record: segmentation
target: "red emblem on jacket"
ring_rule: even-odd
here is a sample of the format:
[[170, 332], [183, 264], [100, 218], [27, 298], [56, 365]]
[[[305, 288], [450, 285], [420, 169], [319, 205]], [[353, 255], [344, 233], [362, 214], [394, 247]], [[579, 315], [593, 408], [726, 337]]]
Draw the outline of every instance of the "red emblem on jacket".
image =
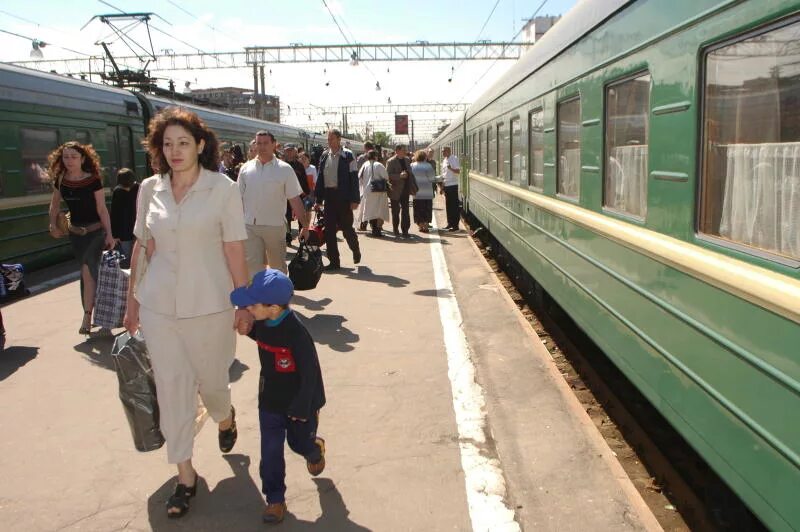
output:
[[258, 346], [263, 349], [274, 354], [274, 368], [276, 372], [285, 373], [296, 372], [296, 364], [291, 349], [284, 347], [279, 347], [271, 346], [262, 342], [257, 341]]

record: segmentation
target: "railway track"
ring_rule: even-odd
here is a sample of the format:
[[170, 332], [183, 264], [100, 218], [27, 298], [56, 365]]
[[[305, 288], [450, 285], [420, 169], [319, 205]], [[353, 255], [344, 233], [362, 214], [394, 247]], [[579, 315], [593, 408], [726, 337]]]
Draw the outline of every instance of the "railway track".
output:
[[609, 359], [525, 270], [476, 220], [467, 216], [468, 227], [475, 228], [472, 238], [520, 310], [549, 351], [555, 363], [665, 531], [695, 530], [700, 531], [762, 531], [767, 530], [743, 503]]

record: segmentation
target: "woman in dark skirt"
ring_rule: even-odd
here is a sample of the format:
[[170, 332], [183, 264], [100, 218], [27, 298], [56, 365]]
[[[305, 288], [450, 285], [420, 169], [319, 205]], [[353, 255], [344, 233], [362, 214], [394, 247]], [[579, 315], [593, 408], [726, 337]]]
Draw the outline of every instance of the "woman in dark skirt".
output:
[[415, 153], [414, 161], [411, 165], [411, 169], [419, 188], [414, 197], [413, 210], [413, 214], [414, 222], [418, 225], [419, 231], [425, 233], [429, 232], [430, 224], [432, 220], [433, 184], [435, 180], [435, 173], [432, 166], [427, 160], [425, 151], [420, 150]]
[[[91, 322], [100, 259], [104, 249], [111, 249], [115, 246], [111, 231], [109, 214], [106, 206], [99, 157], [91, 145], [83, 145], [74, 141], [63, 144], [49, 155], [49, 173], [53, 181], [54, 189], [49, 210], [50, 226], [50, 234], [56, 238], [69, 237], [73, 252], [81, 267], [81, 291], [84, 314], [78, 334], [90, 334]], [[67, 236], [58, 226], [57, 220], [62, 198], [69, 209], [71, 225]]]

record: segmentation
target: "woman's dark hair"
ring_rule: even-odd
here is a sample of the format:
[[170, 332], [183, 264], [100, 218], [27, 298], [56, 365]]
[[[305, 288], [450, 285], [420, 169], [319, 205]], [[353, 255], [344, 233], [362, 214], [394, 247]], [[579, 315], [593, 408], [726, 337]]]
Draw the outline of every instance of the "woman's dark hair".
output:
[[66, 172], [66, 168], [63, 163], [62, 157], [64, 149], [71, 149], [80, 153], [84, 158], [81, 169], [90, 174], [98, 179], [102, 179], [100, 160], [98, 155], [91, 144], [84, 145], [76, 141], [70, 141], [63, 144], [50, 153], [48, 157], [48, 172], [56, 189], [60, 184], [60, 182]]
[[377, 151], [373, 149], [374, 150], [369, 150], [367, 153], [367, 159], [371, 161], [374, 161], [378, 159], [378, 153]]
[[244, 161], [244, 156], [240, 145], [235, 144], [231, 147], [230, 151], [233, 157], [233, 164], [235, 165], [240, 163]]
[[198, 158], [199, 164], [204, 168], [215, 172], [218, 171], [220, 161], [219, 152], [219, 144], [215, 134], [195, 113], [179, 107], [169, 107], [158, 113], [150, 122], [147, 136], [143, 141], [143, 145], [147, 151], [150, 158], [150, 163], [155, 173], [165, 173], [169, 171], [170, 167], [163, 154], [163, 139], [166, 128], [171, 125], [178, 125], [191, 133], [196, 142], [205, 141], [204, 147]]
[[117, 173], [117, 183], [124, 187], [129, 187], [133, 185], [136, 180], [136, 176], [132, 169], [126, 168], [121, 168]]

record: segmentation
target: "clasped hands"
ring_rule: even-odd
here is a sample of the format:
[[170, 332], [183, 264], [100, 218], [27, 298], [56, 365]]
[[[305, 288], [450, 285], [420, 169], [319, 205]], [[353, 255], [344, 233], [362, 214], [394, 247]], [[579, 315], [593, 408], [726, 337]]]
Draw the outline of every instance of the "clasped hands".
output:
[[254, 323], [254, 318], [248, 310], [244, 309], [236, 309], [235, 314], [233, 328], [241, 335], [248, 335], [252, 328]]

